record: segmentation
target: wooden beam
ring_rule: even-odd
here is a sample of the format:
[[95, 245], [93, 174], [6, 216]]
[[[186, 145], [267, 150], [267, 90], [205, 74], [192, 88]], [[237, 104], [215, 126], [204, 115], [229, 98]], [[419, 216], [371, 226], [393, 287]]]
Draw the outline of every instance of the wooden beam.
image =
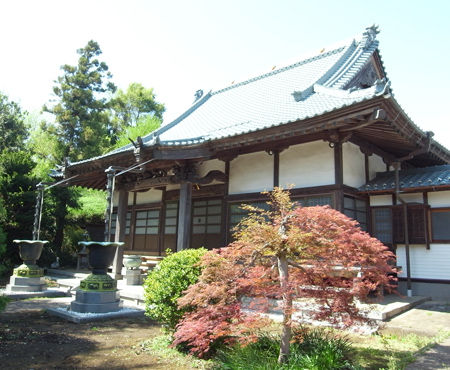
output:
[[381, 109], [374, 109], [374, 110], [368, 119], [364, 118], [360, 123], [356, 124], [352, 124], [346, 127], [341, 128], [340, 127], [339, 132], [345, 132], [357, 130], [376, 123], [386, 123], [387, 114], [385, 110]]
[[177, 251], [181, 251], [190, 247], [191, 216], [192, 200], [192, 183], [188, 182], [182, 182], [180, 188], [179, 212], [178, 223], [177, 247]]
[[366, 150], [379, 156], [382, 157], [385, 162], [392, 163], [396, 161], [396, 160], [395, 156], [391, 154], [386, 152], [380, 148], [373, 144], [359, 137], [355, 134], [350, 138], [350, 142], [361, 147], [367, 148], [364, 150]]
[[175, 160], [198, 159], [207, 159], [214, 154], [214, 150], [204, 144], [198, 144], [201, 146], [193, 147], [187, 147], [183, 145], [178, 148], [176, 147], [173, 149], [161, 148], [157, 148], [152, 150], [152, 158], [163, 160]]
[[149, 189], [153, 187], [163, 186], [176, 183], [178, 182], [176, 176], [172, 175], [171, 176], [167, 176], [151, 178], [142, 180], [138, 181], [140, 182], [135, 182], [124, 184], [124, 188], [128, 190], [129, 191], [136, 191], [145, 190]]

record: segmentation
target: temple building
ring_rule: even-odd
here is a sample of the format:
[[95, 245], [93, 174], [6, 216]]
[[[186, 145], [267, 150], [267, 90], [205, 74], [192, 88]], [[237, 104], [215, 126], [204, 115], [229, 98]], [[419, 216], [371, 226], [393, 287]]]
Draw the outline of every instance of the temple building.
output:
[[126, 243], [125, 254], [164, 255], [167, 249], [176, 250], [201, 247], [212, 248], [225, 246], [232, 238], [231, 230], [245, 214], [239, 206], [243, 203], [264, 205], [266, 198], [260, 191], [292, 185], [291, 196], [304, 206], [328, 205], [357, 220], [360, 226], [396, 252], [401, 268], [401, 292], [450, 298], [450, 152], [412, 122], [395, 99], [379, 53], [376, 27], [370, 27], [361, 35], [345, 43], [303, 58], [294, 64], [285, 66], [217, 91], [197, 91], [193, 105], [180, 117], [131, 144], [101, 156], [68, 165], [65, 169], [66, 178], [73, 177], [72, 184], [97, 189], [105, 189], [108, 177], [114, 181], [114, 206], [110, 231], [111, 237]]

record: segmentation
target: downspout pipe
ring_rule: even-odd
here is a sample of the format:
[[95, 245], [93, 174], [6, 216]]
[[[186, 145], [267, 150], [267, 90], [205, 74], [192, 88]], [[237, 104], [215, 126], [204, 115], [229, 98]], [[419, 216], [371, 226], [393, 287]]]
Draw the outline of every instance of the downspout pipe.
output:
[[411, 271], [410, 256], [409, 231], [408, 224], [407, 203], [400, 195], [400, 190], [399, 173], [401, 162], [412, 159], [414, 157], [420, 154], [428, 153], [430, 149], [432, 137], [434, 136], [434, 133], [430, 131], [427, 131], [425, 141], [423, 145], [417, 149], [405, 156], [398, 159], [394, 162], [392, 164], [395, 170], [395, 185], [396, 203], [400, 202], [403, 206], [404, 225], [405, 243], [405, 247], [407, 275], [407, 296], [412, 297]]
[[405, 244], [406, 262], [407, 284], [407, 296], [412, 298], [411, 270], [410, 263], [410, 255], [409, 234], [408, 219], [407, 206], [407, 202], [402, 199], [400, 195], [399, 173], [400, 167], [401, 162], [394, 162], [393, 166], [395, 170], [395, 185], [396, 203], [400, 202], [403, 207], [404, 228]]

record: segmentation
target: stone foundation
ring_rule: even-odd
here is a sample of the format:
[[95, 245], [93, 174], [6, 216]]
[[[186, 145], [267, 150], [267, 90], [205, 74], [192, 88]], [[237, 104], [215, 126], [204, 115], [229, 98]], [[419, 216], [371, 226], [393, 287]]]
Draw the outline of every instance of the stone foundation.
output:
[[126, 285], [141, 285], [142, 281], [141, 280], [141, 273], [139, 269], [138, 270], [134, 270], [128, 269], [127, 268], [125, 277], [126, 281]]
[[120, 306], [120, 295], [119, 291], [111, 291], [95, 292], [91, 291], [77, 290], [75, 301], [71, 302], [70, 309], [72, 311], [82, 313], [102, 313], [119, 311], [121, 307]]
[[[43, 270], [35, 266], [37, 268], [29, 268], [29, 266], [23, 265], [18, 268], [14, 269], [14, 274], [10, 278], [10, 283], [6, 285], [6, 292], [41, 292], [46, 290], [46, 285], [45, 280], [43, 276]], [[35, 276], [33, 277], [26, 277], [28, 276]]]

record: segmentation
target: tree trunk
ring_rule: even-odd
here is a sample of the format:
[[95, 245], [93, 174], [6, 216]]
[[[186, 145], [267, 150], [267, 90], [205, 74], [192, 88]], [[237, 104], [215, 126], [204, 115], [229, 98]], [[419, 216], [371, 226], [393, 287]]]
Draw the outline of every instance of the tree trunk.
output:
[[278, 359], [278, 363], [281, 364], [287, 362], [288, 360], [290, 350], [291, 330], [292, 308], [292, 296], [289, 285], [288, 266], [288, 262], [286, 256], [278, 256], [278, 266], [280, 281], [280, 285], [282, 293], [283, 309], [283, 323], [281, 336], [280, 351]]

